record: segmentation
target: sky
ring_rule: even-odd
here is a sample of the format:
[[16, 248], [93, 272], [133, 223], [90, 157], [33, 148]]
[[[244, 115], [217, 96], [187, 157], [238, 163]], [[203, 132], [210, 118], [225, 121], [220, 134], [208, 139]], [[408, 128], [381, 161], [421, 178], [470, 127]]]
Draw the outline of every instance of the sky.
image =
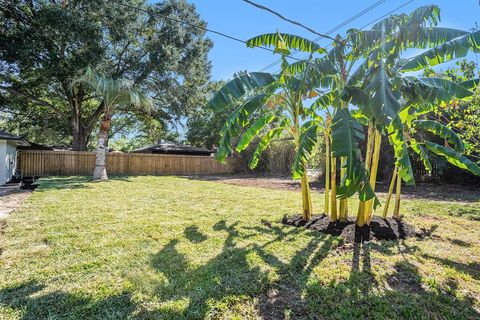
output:
[[[187, 0], [195, 5], [202, 19], [207, 22], [209, 28], [245, 40], [263, 33], [279, 32], [292, 33], [314, 40], [317, 36], [301, 28], [284, 21], [270, 13], [256, 8], [241, 0]], [[380, 0], [316, 0], [253, 0], [272, 9], [291, 19], [298, 21], [321, 33], [325, 33]], [[209, 56], [212, 63], [212, 80], [230, 79], [236, 71], [258, 71], [267, 66], [278, 59], [278, 55], [256, 48], [247, 48], [244, 44], [207, 32], [208, 37], [213, 40], [214, 46], [211, 50]], [[480, 24], [480, 5], [479, 0], [414, 0], [394, 13], [408, 13], [420, 6], [435, 4], [441, 8], [441, 26], [467, 30], [475, 27], [476, 23]], [[349, 28], [360, 28], [372, 22], [398, 7], [411, 1], [407, 0], [387, 0], [364, 15], [337, 31], [342, 36]], [[266, 71], [275, 72], [279, 70], [278, 64]], [[318, 43], [325, 46], [329, 44], [329, 40], [323, 39]], [[296, 57], [304, 57], [300, 53]]]

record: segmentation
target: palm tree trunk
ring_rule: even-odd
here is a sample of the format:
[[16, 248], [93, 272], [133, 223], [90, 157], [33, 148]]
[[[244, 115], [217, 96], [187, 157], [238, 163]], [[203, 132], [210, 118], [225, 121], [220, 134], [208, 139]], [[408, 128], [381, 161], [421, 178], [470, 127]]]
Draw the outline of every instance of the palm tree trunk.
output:
[[326, 147], [325, 156], [325, 179], [324, 208], [325, 215], [328, 215], [329, 211], [329, 203], [330, 199], [329, 195], [330, 191], [330, 160], [331, 162], [330, 155], [330, 143], [329, 139], [328, 132], [325, 132], [325, 149]]
[[105, 115], [102, 119], [99, 132], [97, 149], [96, 152], [96, 159], [95, 168], [93, 176], [93, 180], [108, 180], [106, 168], [107, 145], [108, 141], [108, 135], [111, 123], [111, 119], [109, 116]]
[[395, 165], [394, 169], [387, 197], [385, 205], [383, 212], [383, 218], [386, 219], [387, 217], [388, 210], [391, 199], [392, 194], [395, 186], [395, 182], [397, 177], [397, 173], [398, 167], [396, 166]]
[[400, 214], [399, 209], [400, 211], [401, 190], [401, 178], [399, 177], [397, 177], [396, 196], [395, 201], [395, 205], [394, 209], [393, 216], [394, 219], [398, 219], [400, 218]]

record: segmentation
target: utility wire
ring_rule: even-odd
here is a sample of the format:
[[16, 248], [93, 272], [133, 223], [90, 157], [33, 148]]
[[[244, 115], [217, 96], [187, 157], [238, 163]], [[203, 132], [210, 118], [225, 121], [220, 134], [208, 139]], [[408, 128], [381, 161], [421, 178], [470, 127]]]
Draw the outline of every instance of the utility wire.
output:
[[[358, 30], [362, 30], [371, 25], [381, 20], [402, 8], [410, 4], [416, 0], [409, 0], [403, 4], [391, 10], [385, 14], [363, 26]], [[334, 44], [330, 44], [325, 47], [326, 49]], [[296, 61], [299, 61], [299, 59], [295, 58]], [[304, 60], [306, 57], [302, 58], [304, 59], [300, 59], [300, 60]], [[275, 62], [276, 65], [279, 62]], [[274, 72], [276, 73], [280, 72], [278, 71]], [[292, 56], [288, 56], [289, 58]]]
[[269, 12], [275, 15], [281, 19], [290, 23], [301, 27], [309, 31], [310, 32], [319, 36], [322, 38], [326, 38], [331, 40], [335, 42], [338, 42], [338, 40], [332, 37], [327, 34], [323, 34], [297, 21], [290, 19], [275, 11], [274, 10], [262, 5], [249, 0], [241, 0], [253, 6], [258, 8]]
[[[337, 31], [351, 22], [366, 14], [386, 1], [387, 0], [380, 0], [358, 13], [341, 23], [333, 28], [329, 30], [324, 34], [329, 35], [330, 35]], [[265, 71], [281, 62], [281, 59], [277, 60], [272, 63], [261, 69], [259, 70], [261, 71]], [[317, 37], [312, 41], [317, 42], [323, 38], [321, 37]], [[290, 55], [292, 56], [294, 55], [299, 52], [295, 52]]]
[[[248, 45], [247, 41], [238, 38], [216, 30], [210, 29], [201, 25], [194, 24], [187, 21], [171, 17], [154, 12], [140, 7], [122, 3], [115, 0], [110, 0], [111, 3], [114, 3], [120, 6], [126, 7], [135, 10], [146, 13], [152, 16], [162, 17], [165, 19], [177, 22], [186, 24], [190, 27], [199, 29], [208, 32], [219, 35], [226, 38]], [[275, 50], [269, 48], [264, 46], [255, 46], [255, 48], [259, 48], [276, 54]], [[297, 61], [301, 61], [302, 59], [297, 58], [290, 55], [286, 55], [284, 56]]]

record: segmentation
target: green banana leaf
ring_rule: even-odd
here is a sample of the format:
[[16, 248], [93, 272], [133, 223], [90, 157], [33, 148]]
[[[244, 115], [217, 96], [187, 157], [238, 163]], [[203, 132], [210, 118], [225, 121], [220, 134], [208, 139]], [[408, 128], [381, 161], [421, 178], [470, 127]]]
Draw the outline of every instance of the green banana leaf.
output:
[[223, 110], [228, 106], [235, 102], [236, 100], [245, 96], [248, 94], [253, 94], [259, 89], [270, 85], [276, 81], [276, 77], [269, 73], [257, 72], [243, 74], [234, 78], [228, 82], [219, 90], [215, 94], [209, 102], [208, 101], [207, 107], [212, 108], [214, 111], [219, 112]]
[[400, 70], [404, 72], [409, 71], [415, 71], [423, 69], [429, 66], [433, 66], [455, 59], [465, 57], [470, 50], [476, 53], [480, 52], [480, 30], [473, 32], [453, 39], [433, 48], [429, 49], [422, 53], [409, 59], [407, 63]]
[[271, 114], [267, 114], [257, 119], [242, 136], [239, 142], [236, 147], [236, 151], [239, 152], [243, 151], [260, 132], [262, 130], [271, 122], [276, 118], [275, 115]]
[[442, 124], [436, 121], [432, 120], [416, 120], [412, 122], [415, 127], [419, 128], [432, 133], [442, 138], [447, 140], [453, 147], [457, 152], [463, 153], [465, 150], [463, 142], [460, 138], [454, 131]]
[[262, 46], [273, 47], [278, 48], [279, 44], [285, 45], [287, 49], [293, 49], [305, 52], [311, 52], [326, 53], [326, 50], [321, 47], [316, 43], [312, 41], [302, 37], [296, 35], [276, 32], [278, 33], [269, 33], [260, 35], [247, 40], [247, 47], [255, 47]]
[[456, 166], [460, 168], [465, 169], [476, 175], [480, 176], [480, 167], [475, 163], [460, 153], [456, 152], [454, 149], [436, 144], [437, 143], [428, 142], [428, 140], [425, 144], [429, 150], [438, 155], [443, 156], [447, 159], [447, 161]]
[[317, 142], [318, 132], [319, 128], [315, 121], [308, 121], [300, 128], [301, 132], [299, 144], [295, 156], [294, 162], [292, 168], [292, 175], [293, 179], [300, 179], [305, 173], [306, 165]]

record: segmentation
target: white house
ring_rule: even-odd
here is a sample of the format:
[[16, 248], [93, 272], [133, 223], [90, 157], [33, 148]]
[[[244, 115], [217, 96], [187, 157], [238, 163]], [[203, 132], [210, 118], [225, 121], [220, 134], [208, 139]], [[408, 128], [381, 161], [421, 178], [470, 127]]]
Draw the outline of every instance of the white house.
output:
[[17, 146], [21, 145], [26, 146], [30, 145], [27, 141], [20, 137], [0, 131], [0, 185], [3, 185], [11, 180], [14, 175], [17, 168]]

